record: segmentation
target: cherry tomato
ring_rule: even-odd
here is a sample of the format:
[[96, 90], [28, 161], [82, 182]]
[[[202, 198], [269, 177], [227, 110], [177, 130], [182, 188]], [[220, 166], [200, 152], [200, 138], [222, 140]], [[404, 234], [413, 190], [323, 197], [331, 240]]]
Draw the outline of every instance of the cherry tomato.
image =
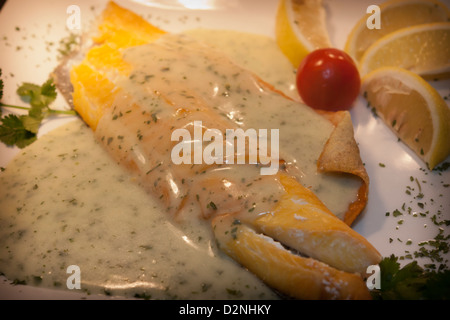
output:
[[330, 111], [345, 110], [350, 109], [360, 90], [360, 76], [357, 68], [351, 57], [346, 53], [341, 50], [333, 48], [327, 48], [323, 49], [318, 49], [308, 54], [302, 61], [298, 69], [296, 77], [296, 82], [298, 91], [304, 103], [313, 108]]

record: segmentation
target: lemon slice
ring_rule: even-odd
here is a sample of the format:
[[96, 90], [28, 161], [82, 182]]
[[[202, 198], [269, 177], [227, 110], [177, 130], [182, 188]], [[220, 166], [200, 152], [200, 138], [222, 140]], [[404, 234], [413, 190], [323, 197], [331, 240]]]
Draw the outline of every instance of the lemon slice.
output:
[[435, 0], [392, 0], [384, 3], [379, 6], [380, 10], [380, 29], [369, 29], [366, 22], [371, 19], [372, 13], [367, 14], [356, 23], [348, 37], [344, 50], [357, 61], [359, 61], [368, 47], [379, 39], [388, 34], [403, 28], [421, 24], [425, 24], [437, 22], [445, 22], [450, 21], [450, 12], [444, 4]]
[[383, 67], [368, 74], [362, 80], [361, 90], [371, 106], [391, 130], [426, 163], [431, 170], [450, 155], [450, 111], [445, 101], [436, 90], [429, 83], [419, 76], [407, 70], [396, 67]]
[[310, 52], [319, 48], [331, 47], [331, 44], [326, 26], [326, 15], [321, 0], [280, 0], [276, 18], [276, 25], [275, 29], [277, 42], [281, 50], [288, 58], [295, 67], [298, 67], [302, 59]]
[[364, 54], [360, 62], [360, 73], [363, 76], [380, 67], [387, 66], [395, 66], [405, 68], [426, 78], [430, 78], [448, 77], [450, 74], [450, 22], [426, 24], [400, 29], [383, 37], [370, 46]]

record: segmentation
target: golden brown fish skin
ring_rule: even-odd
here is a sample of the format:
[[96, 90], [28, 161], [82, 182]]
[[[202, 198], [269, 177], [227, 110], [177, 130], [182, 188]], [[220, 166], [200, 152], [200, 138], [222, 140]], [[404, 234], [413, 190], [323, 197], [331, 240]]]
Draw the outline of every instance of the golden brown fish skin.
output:
[[375, 248], [363, 237], [335, 216], [320, 200], [312, 191], [302, 186], [293, 178], [282, 174], [278, 177], [285, 191], [271, 213], [258, 216], [252, 223], [253, 228], [257, 231], [273, 238], [287, 246], [296, 250], [309, 257], [314, 258], [342, 271], [364, 275], [368, 266], [376, 264], [381, 260], [381, 256]]
[[360, 156], [359, 148], [355, 140], [348, 138], [354, 136], [353, 126], [350, 113], [348, 111], [328, 112], [317, 111], [320, 113], [334, 124], [335, 128], [327, 142], [318, 160], [317, 166], [319, 172], [332, 172], [357, 176], [361, 179], [362, 183], [358, 191], [357, 199], [350, 205], [344, 217], [344, 222], [351, 226], [355, 220], [364, 209], [368, 200], [368, 196], [370, 180]]
[[263, 234], [258, 233], [232, 215], [224, 215], [213, 218], [212, 223], [215, 236], [221, 249], [272, 287], [289, 296], [297, 299], [310, 300], [370, 300], [371, 296], [367, 286], [359, 274], [340, 271], [326, 264], [314, 259], [294, 254], [280, 244]]

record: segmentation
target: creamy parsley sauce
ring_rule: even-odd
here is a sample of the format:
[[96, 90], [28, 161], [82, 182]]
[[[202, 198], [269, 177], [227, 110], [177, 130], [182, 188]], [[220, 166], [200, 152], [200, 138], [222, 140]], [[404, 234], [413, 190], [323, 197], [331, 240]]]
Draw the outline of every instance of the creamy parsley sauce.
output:
[[194, 220], [191, 225], [175, 225], [168, 220], [157, 201], [147, 195], [129, 176], [124, 170], [115, 164], [101, 146], [96, 142], [90, 129], [76, 120], [45, 135], [24, 150], [0, 175], [0, 271], [12, 280], [24, 281], [28, 284], [66, 289], [67, 267], [71, 265], [79, 265], [81, 273], [81, 289], [91, 293], [100, 293], [157, 299], [217, 299], [240, 298], [249, 299], [276, 298], [275, 294], [254, 276], [239, 266], [218, 250], [212, 237], [210, 227], [200, 220]]
[[[152, 109], [150, 100], [155, 99], [153, 92], [149, 93], [148, 88], [167, 95], [178, 105], [184, 106], [188, 109], [195, 110], [196, 104], [189, 106], [190, 100], [210, 106], [222, 117], [222, 124], [227, 121], [244, 129], [279, 129], [279, 142], [280, 156], [288, 165], [288, 172], [296, 176], [306, 186], [312, 189], [336, 216], [342, 218], [350, 203], [356, 200], [357, 191], [361, 184], [360, 178], [342, 174], [323, 174], [317, 172], [317, 161], [333, 128], [332, 124], [310, 108], [280, 96], [265, 88], [253, 78], [227, 62], [221, 55], [205, 49], [192, 38], [208, 43], [231, 58], [233, 62], [253, 72], [267, 82], [276, 85], [279, 90], [290, 88], [295, 79], [291, 65], [278, 49], [276, 43], [268, 37], [244, 34], [232, 31], [211, 31], [199, 29], [190, 31], [187, 38], [172, 34], [164, 36], [155, 43], [128, 49], [124, 54], [124, 60], [132, 66], [133, 70], [130, 78], [120, 82], [120, 86], [130, 92], [140, 106], [149, 106], [146, 112], [160, 114], [161, 118], [170, 117], [171, 108]], [[118, 128], [118, 123], [104, 121], [105, 126], [114, 125], [99, 134], [106, 136], [114, 135]], [[189, 99], [191, 91], [195, 93], [195, 99]], [[124, 130], [131, 130], [129, 121]], [[141, 124], [137, 124], [135, 131], [139, 132]], [[222, 128], [214, 123], [211, 128]], [[183, 88], [187, 92], [181, 92], [176, 88]], [[295, 96], [291, 90], [289, 96]]]
[[[302, 138], [298, 137], [299, 127], [303, 127], [307, 129], [301, 129], [303, 134], [308, 131], [315, 136], [314, 140], [320, 135], [327, 139], [332, 129], [328, 124], [307, 109], [295, 110], [297, 105], [289, 106], [278, 105], [275, 115], [267, 116], [272, 112], [258, 107], [248, 110], [248, 116], [253, 122], [250, 126], [266, 128], [276, 127], [280, 129], [280, 150], [284, 151], [287, 159], [293, 162], [298, 168], [300, 172], [290, 172], [299, 178], [305, 186], [311, 187], [316, 194], [336, 216], [342, 218], [347, 209], [349, 204], [355, 200], [357, 191], [361, 184], [360, 178], [339, 174], [317, 174], [316, 169], [316, 162], [304, 158], [308, 154], [316, 159], [322, 150], [322, 145], [315, 146], [319, 149], [314, 150], [314, 144], [310, 143], [307, 135]], [[204, 29], [196, 29], [186, 32], [189, 36], [207, 43], [229, 56], [234, 62], [251, 71], [276, 88], [295, 100], [300, 100], [295, 83], [295, 73], [290, 62], [281, 52], [275, 42], [269, 37], [259, 35], [245, 34], [234, 31], [220, 31], [220, 33]]]
[[[248, 299], [269, 299], [278, 297], [260, 281], [217, 249], [208, 221], [193, 219], [191, 223], [175, 224], [166, 216], [160, 203], [151, 197], [120, 167], [115, 164], [101, 146], [95, 142], [94, 132], [76, 120], [47, 134], [21, 152], [0, 175], [0, 270], [9, 278], [40, 286], [66, 288], [66, 267], [77, 264], [81, 270], [82, 289], [91, 292], [166, 299], [170, 298], [211, 299], [243, 298]], [[333, 127], [325, 122], [313, 122], [319, 117], [306, 109], [296, 110], [295, 104], [286, 103], [273, 112], [265, 107], [248, 107], [242, 117], [245, 127], [264, 128], [280, 128], [280, 147], [287, 159], [299, 167], [297, 175], [305, 185], [311, 186], [321, 199], [338, 215], [346, 210], [348, 205], [355, 197], [359, 184], [357, 180], [316, 174], [314, 161], [303, 161], [310, 145], [306, 137], [298, 138], [295, 130], [303, 123], [313, 133], [320, 132], [326, 140]], [[263, 79], [296, 99], [293, 85], [295, 77], [291, 66], [277, 49], [275, 43], [267, 37], [224, 31], [197, 30], [189, 32], [190, 36], [203, 40], [222, 50], [239, 64], [252, 70]], [[221, 108], [225, 115], [240, 115], [223, 104]], [[186, 76], [196, 76], [193, 71], [185, 68]], [[311, 156], [322, 149], [319, 143]], [[224, 88], [227, 84], [221, 82], [220, 87]], [[132, 50], [127, 58], [132, 60]], [[242, 118], [233, 118], [236, 123]]]
[[[251, 35], [240, 33], [235, 31], [221, 30], [219, 34], [207, 29], [195, 29], [184, 32], [189, 36], [204, 42], [211, 46], [216, 48], [243, 67], [254, 72], [260, 77], [271, 84], [277, 89], [283, 92], [294, 99], [300, 99], [295, 84], [295, 70], [292, 65], [279, 49], [272, 38], [266, 36], [253, 34]], [[251, 42], [248, 41], [251, 36]]]

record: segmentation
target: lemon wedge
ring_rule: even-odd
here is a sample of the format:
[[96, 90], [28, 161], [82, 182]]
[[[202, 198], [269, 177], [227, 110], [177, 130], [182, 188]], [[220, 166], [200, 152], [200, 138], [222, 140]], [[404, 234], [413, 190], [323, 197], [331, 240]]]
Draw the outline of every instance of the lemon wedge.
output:
[[367, 22], [373, 13], [368, 13], [358, 21], [351, 31], [347, 39], [344, 50], [357, 61], [359, 61], [369, 46], [384, 36], [397, 30], [415, 25], [450, 21], [450, 11], [444, 4], [436, 0], [391, 0], [381, 4], [379, 13], [380, 25], [379, 29], [374, 28], [368, 29]]
[[331, 47], [331, 43], [329, 37], [326, 25], [326, 15], [321, 0], [280, 0], [276, 17], [276, 23], [275, 30], [277, 42], [282, 52], [286, 55], [293, 65], [297, 68], [304, 57], [310, 52], [316, 49], [321, 48]]
[[421, 77], [414, 73], [398, 67], [384, 67], [374, 71], [363, 77], [361, 89], [370, 106], [375, 109], [376, 113], [396, 135], [426, 163], [430, 170], [447, 158], [450, 153], [450, 111], [445, 101], [440, 95], [437, 90]]
[[429, 79], [433, 78], [448, 77], [450, 74], [450, 22], [425, 24], [401, 29], [385, 36], [378, 40], [367, 49], [360, 61], [360, 73], [363, 76], [380, 67], [387, 66], [395, 66], [407, 69], [421, 76]]

